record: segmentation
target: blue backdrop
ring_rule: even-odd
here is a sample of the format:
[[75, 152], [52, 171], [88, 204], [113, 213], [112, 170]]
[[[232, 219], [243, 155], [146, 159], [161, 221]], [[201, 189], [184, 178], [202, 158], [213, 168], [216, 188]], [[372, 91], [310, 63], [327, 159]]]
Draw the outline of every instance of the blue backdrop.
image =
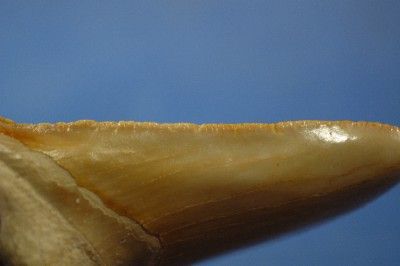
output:
[[[20, 122], [65, 121], [80, 119], [174, 122], [185, 121], [198, 123], [219, 122], [229, 123], [244, 122], [269, 122], [304, 119], [344, 119], [377, 121], [400, 125], [400, 1], [287, 1], [27, 1], [2, 1], [0, 3], [0, 114]], [[197, 265], [299, 265], [398, 265], [400, 261], [400, 210], [400, 186], [366, 207], [316, 228], [198, 263]]]

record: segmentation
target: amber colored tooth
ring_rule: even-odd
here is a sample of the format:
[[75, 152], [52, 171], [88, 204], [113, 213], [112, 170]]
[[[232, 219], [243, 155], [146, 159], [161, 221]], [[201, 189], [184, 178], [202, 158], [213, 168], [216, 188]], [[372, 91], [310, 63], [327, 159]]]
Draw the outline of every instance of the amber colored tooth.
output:
[[[302, 121], [271, 124], [211, 124], [207, 125], [80, 121], [72, 123], [42, 124], [18, 124], [3, 118], [0, 122], [0, 176], [0, 197], [5, 199], [0, 206], [1, 228], [6, 228], [7, 238], [0, 231], [1, 249], [11, 260], [40, 265], [40, 259], [29, 254], [29, 248], [13, 251], [12, 246], [29, 247], [30, 235], [34, 234], [44, 242], [56, 243], [54, 235], [60, 233], [60, 251], [42, 244], [43, 260], [56, 261], [54, 253], [71, 251], [70, 261], [59, 261], [67, 264], [75, 259], [84, 263], [111, 265], [120, 263], [153, 264], [187, 263], [256, 241], [268, 239], [289, 231], [318, 222], [356, 207], [383, 192], [397, 182], [400, 176], [400, 128], [377, 123], [342, 121]], [[43, 231], [45, 221], [39, 217], [48, 217], [53, 226], [47, 235]], [[35, 195], [34, 205], [25, 206], [29, 195]], [[19, 203], [26, 212], [16, 212]], [[24, 218], [33, 216], [35, 223]], [[12, 226], [11, 217], [19, 222]]]

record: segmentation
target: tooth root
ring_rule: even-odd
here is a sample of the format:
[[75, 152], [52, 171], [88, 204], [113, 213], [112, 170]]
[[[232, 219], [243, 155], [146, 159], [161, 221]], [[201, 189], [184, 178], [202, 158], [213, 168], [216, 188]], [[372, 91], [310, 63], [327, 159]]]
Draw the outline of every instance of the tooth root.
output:
[[[273, 124], [207, 125], [121, 122], [117, 123], [86, 121], [67, 123], [26, 125], [0, 120], [0, 132], [23, 143], [32, 154], [48, 154], [47, 160], [57, 162], [58, 172], [66, 174], [81, 199], [96, 198], [103, 211], [132, 224], [129, 240], [133, 243], [130, 257], [124, 250], [118, 260], [132, 261], [136, 258], [153, 263], [159, 257], [161, 263], [186, 263], [253, 242], [272, 238], [293, 230], [316, 223], [354, 208], [384, 192], [398, 181], [400, 174], [400, 131], [397, 127], [375, 123], [340, 121], [304, 121]], [[47, 174], [40, 177], [42, 183], [33, 185], [35, 189], [67, 218], [97, 225], [93, 230], [87, 227], [78, 228], [91, 242], [100, 259], [111, 261], [117, 260], [101, 248], [101, 237], [93, 237], [98, 230], [112, 239], [117, 239], [128, 232], [121, 230], [118, 237], [111, 232], [121, 225], [114, 221], [109, 227], [96, 221], [96, 215], [86, 221], [82, 216], [97, 212], [89, 207], [77, 210], [70, 201], [55, 196], [51, 189], [45, 193], [40, 189], [48, 179], [54, 180]], [[71, 188], [60, 186], [66, 191]], [[67, 211], [61, 211], [65, 204]]]
[[142, 264], [142, 262], [153, 262], [157, 259], [160, 248], [159, 240], [145, 232], [142, 227], [132, 220], [122, 217], [105, 206], [97, 196], [83, 188], [78, 187], [74, 180], [67, 171], [63, 169], [46, 155], [28, 149], [16, 140], [0, 134], [0, 219], [1, 223], [0, 240], [0, 253], [13, 265], [117, 265], [121, 262], [128, 261], [135, 264]]

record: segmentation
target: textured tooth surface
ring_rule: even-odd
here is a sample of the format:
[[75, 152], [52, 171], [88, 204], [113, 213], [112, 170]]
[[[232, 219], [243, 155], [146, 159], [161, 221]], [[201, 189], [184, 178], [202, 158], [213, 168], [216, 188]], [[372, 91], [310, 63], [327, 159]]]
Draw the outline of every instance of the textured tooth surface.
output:
[[154, 263], [160, 248], [158, 239], [149, 235], [136, 223], [132, 220], [122, 217], [106, 207], [97, 196], [83, 188], [78, 187], [71, 175], [46, 155], [28, 149], [16, 140], [0, 134], [0, 252], [7, 262], [13, 265], [110, 265]]
[[[121, 122], [117, 123], [86, 121], [66, 123], [27, 125], [4, 120], [0, 125], [0, 132], [21, 142], [30, 149], [45, 153], [69, 173], [80, 188], [94, 194], [113, 212], [137, 222], [151, 235], [157, 235], [162, 245], [161, 263], [188, 262], [254, 241], [274, 237], [282, 233], [317, 222], [355, 207], [377, 195], [398, 181], [400, 170], [400, 130], [396, 127], [375, 123], [340, 121], [305, 121], [270, 124], [208, 125]], [[80, 212], [90, 212], [88, 208]]]

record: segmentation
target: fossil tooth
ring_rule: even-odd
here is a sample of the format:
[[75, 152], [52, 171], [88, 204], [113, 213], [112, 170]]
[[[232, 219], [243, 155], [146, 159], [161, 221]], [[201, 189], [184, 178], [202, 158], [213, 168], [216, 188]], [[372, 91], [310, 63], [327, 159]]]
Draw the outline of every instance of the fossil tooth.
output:
[[318, 222], [356, 207], [380, 194], [397, 182], [400, 176], [400, 128], [377, 123], [341, 121], [303, 121], [272, 124], [211, 124], [207, 125], [80, 121], [71, 123], [41, 124], [18, 124], [6, 119], [0, 119], [0, 247], [3, 254], [11, 263], [37, 265], [44, 264], [82, 264], [107, 265], [130, 264], [167, 264], [186, 263], [253, 242], [274, 237], [286, 232]]

